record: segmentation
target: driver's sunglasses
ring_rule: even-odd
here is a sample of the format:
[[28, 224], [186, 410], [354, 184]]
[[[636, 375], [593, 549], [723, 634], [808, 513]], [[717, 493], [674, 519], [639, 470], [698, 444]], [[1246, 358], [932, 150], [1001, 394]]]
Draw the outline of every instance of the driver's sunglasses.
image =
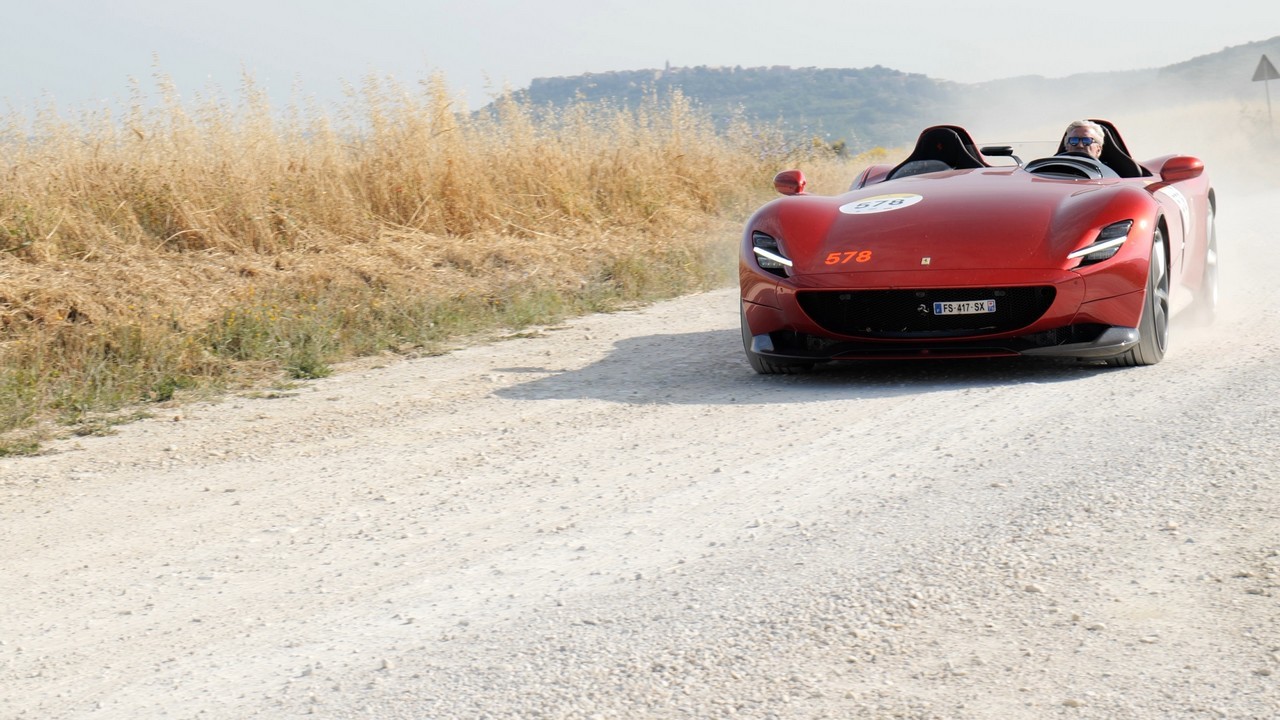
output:
[[1069, 137], [1067, 140], [1068, 145], [1074, 146], [1078, 145], [1089, 146], [1098, 141], [1090, 137]]

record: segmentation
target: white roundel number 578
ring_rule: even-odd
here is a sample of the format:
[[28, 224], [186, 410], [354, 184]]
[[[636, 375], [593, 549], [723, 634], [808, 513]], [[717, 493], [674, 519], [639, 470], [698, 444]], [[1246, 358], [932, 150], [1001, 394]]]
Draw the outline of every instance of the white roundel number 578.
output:
[[840, 212], [851, 215], [881, 213], [905, 208], [922, 201], [923, 197], [917, 194], [903, 193], [880, 195], [861, 199], [844, 205], [839, 208]]

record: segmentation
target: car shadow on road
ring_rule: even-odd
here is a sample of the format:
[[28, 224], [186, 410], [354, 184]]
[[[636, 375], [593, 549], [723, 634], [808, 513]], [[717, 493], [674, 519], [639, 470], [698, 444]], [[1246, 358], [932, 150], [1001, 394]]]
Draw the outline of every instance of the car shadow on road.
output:
[[560, 371], [548, 367], [520, 366], [495, 368], [496, 372], [521, 373], [541, 376], [497, 391], [498, 397], [521, 400], [562, 399], [588, 399], [637, 404], [713, 404], [784, 403], [901, 396], [968, 388], [1077, 381], [1110, 369], [1068, 361], [1030, 358], [855, 362], [822, 364], [806, 375], [757, 375], [746, 362], [738, 330], [717, 330], [694, 333], [655, 335], [621, 340], [606, 357], [584, 368]]

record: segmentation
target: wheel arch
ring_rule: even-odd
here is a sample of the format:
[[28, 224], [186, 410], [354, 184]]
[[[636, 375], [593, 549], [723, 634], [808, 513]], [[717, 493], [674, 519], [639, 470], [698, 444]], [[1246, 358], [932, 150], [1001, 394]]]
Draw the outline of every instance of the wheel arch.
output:
[[1160, 239], [1165, 253], [1166, 263], [1171, 263], [1174, 256], [1171, 254], [1172, 250], [1170, 243], [1170, 235], [1168, 223], [1165, 214], [1160, 212], [1157, 216], [1154, 228], [1160, 232]]

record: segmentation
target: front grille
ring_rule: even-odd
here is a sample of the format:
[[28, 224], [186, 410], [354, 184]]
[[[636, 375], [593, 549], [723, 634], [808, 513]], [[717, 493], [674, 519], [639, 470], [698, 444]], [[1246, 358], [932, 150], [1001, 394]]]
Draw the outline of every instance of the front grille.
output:
[[[854, 337], [907, 338], [952, 337], [1008, 332], [1030, 325], [1048, 309], [1056, 295], [1052, 286], [1027, 287], [846, 291], [802, 291], [797, 296], [800, 306], [812, 320], [829, 332]], [[955, 315], [934, 315], [932, 303], [994, 299], [997, 305], [994, 313]]]

